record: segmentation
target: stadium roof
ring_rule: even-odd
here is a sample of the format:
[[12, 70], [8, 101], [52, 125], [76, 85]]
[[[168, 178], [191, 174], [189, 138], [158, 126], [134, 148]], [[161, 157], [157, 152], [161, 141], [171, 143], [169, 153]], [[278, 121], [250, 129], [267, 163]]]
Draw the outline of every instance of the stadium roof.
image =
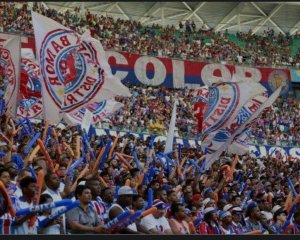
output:
[[269, 28], [273, 28], [276, 33], [282, 32], [284, 34], [288, 32], [293, 35], [300, 30], [300, 2], [44, 2], [45, 6], [50, 8], [54, 8], [61, 11], [72, 9], [76, 6], [89, 10], [93, 13], [101, 15], [106, 15], [118, 18], [138, 20], [147, 25], [155, 23], [162, 25], [173, 25], [177, 27], [179, 22], [191, 19], [195, 21], [197, 27], [204, 26], [215, 29], [217, 31], [223, 31], [227, 28], [229, 32], [238, 32], [236, 31], [248, 32], [251, 27], [253, 33], [261, 33]]

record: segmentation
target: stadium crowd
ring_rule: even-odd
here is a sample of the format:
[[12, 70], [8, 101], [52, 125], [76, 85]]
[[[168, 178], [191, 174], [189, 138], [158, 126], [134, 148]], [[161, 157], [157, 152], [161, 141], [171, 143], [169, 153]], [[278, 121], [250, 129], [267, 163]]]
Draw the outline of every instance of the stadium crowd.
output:
[[[0, 117], [0, 234], [7, 234], [161, 234], [219, 234], [300, 234], [300, 168], [299, 159], [288, 157], [285, 162], [278, 156], [257, 157], [249, 154], [238, 156], [224, 154], [212, 166], [209, 170], [205, 170], [205, 157], [203, 151], [198, 146], [188, 148], [174, 144], [172, 153], [164, 154], [165, 142], [154, 142], [152, 137], [145, 139], [139, 138], [129, 133], [123, 136], [97, 135], [93, 129], [86, 134], [78, 127], [62, 126], [49, 126], [46, 122], [34, 123], [27, 120], [20, 121], [9, 116], [8, 111], [4, 111]], [[193, 91], [188, 89], [174, 90], [153, 87], [145, 88], [136, 86], [131, 88], [132, 98], [115, 98], [124, 104], [121, 114], [115, 114], [109, 118], [109, 127], [123, 130], [164, 134], [167, 129], [172, 109], [172, 103], [175, 98], [179, 100], [177, 115], [177, 127], [179, 136], [190, 136], [195, 133], [196, 124], [192, 114]], [[120, 20], [115, 21], [103, 16], [98, 19], [88, 12], [84, 18], [79, 18], [79, 8], [74, 12], [57, 13], [53, 10], [43, 9], [43, 5], [34, 2], [34, 9], [68, 26], [81, 31], [88, 23], [96, 35], [105, 32], [109, 34], [104, 39], [105, 48], [115, 48], [115, 39], [125, 39], [121, 50], [134, 51], [133, 43], [126, 41], [128, 36], [122, 35], [122, 31], [139, 34], [142, 27], [144, 32], [138, 37], [152, 36], [136, 43], [142, 46], [152, 46], [162, 42], [161, 48], [175, 32], [175, 28], [160, 29], [166, 39], [162, 40], [138, 23]], [[271, 108], [267, 110], [252, 129], [253, 138], [264, 144], [278, 144], [283, 141], [286, 145], [299, 145], [299, 104], [291, 98], [277, 100]], [[14, 4], [2, 4], [1, 13], [5, 14], [5, 18], [1, 19], [4, 30], [20, 31], [32, 35], [32, 28], [29, 23], [30, 17], [26, 4], [17, 11]], [[180, 25], [183, 40], [196, 30], [191, 21], [191, 25]], [[282, 39], [278, 36], [280, 46], [290, 46], [292, 39]], [[37, 208], [41, 204], [59, 203], [67, 204], [48, 208]], [[147, 47], [143, 53], [151, 55], [155, 50]], [[234, 55], [225, 47], [226, 57]], [[239, 33], [239, 39], [251, 38]], [[211, 31], [202, 31], [208, 35], [216, 35]], [[170, 57], [174, 57], [174, 49], [167, 49], [171, 53]], [[287, 49], [274, 49], [274, 54]], [[270, 31], [265, 38], [274, 37]], [[262, 42], [260, 38], [254, 41]], [[222, 38], [226, 39], [226, 33]]]
[[[176, 58], [198, 61], [225, 62], [239, 64], [247, 64], [257, 66], [285, 66], [300, 67], [300, 46], [296, 52], [292, 53], [292, 46], [294, 41], [298, 40], [300, 35], [297, 33], [294, 37], [287, 34], [285, 36], [281, 33], [276, 36], [273, 29], [264, 30], [262, 37], [256, 34], [252, 34], [251, 30], [247, 33], [238, 32], [236, 35], [229, 34], [227, 30], [223, 33], [197, 26], [192, 20], [187, 21], [183, 23], [179, 23], [178, 29], [174, 26], [169, 26], [163, 27], [157, 24], [150, 26], [144, 26], [139, 22], [132, 20], [113, 19], [112, 17], [94, 14], [87, 9], [83, 12], [77, 7], [72, 11], [57, 12], [56, 10], [47, 8], [41, 3], [35, 2], [32, 9], [41, 14], [53, 19], [82, 34], [86, 29], [90, 29], [94, 37], [100, 39], [105, 49], [134, 53], [153, 56]], [[11, 3], [9, 4], [5, 2], [0, 5], [0, 12], [3, 17], [0, 21], [0, 31], [13, 32], [20, 32], [27, 35], [33, 35], [29, 4]]]
[[[285, 163], [280, 158], [264, 157], [259, 159], [248, 154], [241, 156], [223, 155], [220, 160], [215, 162], [210, 170], [204, 170], [204, 156], [201, 149], [174, 146], [174, 152], [168, 154], [168, 165], [166, 156], [162, 155], [164, 148], [164, 142], [153, 142], [152, 138], [140, 139], [129, 133], [123, 137], [107, 136], [97, 136], [91, 131], [88, 136], [90, 148], [83, 142], [80, 148], [80, 138], [85, 139], [82, 131], [75, 127], [57, 128], [53, 126], [57, 134], [46, 134], [47, 128], [43, 122], [19, 125], [5, 114], [1, 118], [1, 144], [0, 175], [1, 203], [0, 219], [2, 234], [60, 234], [64, 233], [75, 234], [125, 233], [130, 234], [252, 234], [256, 233], [273, 234], [299, 234], [300, 214], [300, 204], [296, 196], [300, 193], [299, 180], [300, 165], [298, 159], [288, 158]], [[79, 205], [61, 215], [57, 214], [62, 207], [48, 210], [33, 210], [35, 205], [60, 201], [64, 199], [79, 200]], [[45, 150], [36, 151], [38, 143], [34, 143], [28, 151], [28, 144], [39, 131], [45, 137]], [[138, 216], [130, 221], [125, 220], [116, 225], [109, 222], [117, 217], [127, 212], [132, 209]], [[6, 189], [12, 203], [9, 206], [2, 189]], [[112, 144], [109, 153], [104, 151], [111, 140]], [[31, 207], [30, 213], [18, 212]], [[14, 218], [12, 209], [12, 205], [18, 214]], [[150, 215], [144, 212], [151, 208]], [[81, 155], [83, 161], [78, 160]], [[289, 180], [294, 186], [289, 185]]]

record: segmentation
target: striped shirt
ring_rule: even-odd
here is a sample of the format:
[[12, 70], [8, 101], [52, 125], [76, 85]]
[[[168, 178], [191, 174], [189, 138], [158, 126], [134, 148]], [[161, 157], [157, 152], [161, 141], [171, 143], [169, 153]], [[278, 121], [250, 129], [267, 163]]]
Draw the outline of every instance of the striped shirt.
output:
[[103, 202], [103, 201], [100, 197], [96, 197], [96, 200], [92, 200], [90, 203], [90, 206], [96, 211], [98, 218], [99, 216], [100, 222], [103, 225], [107, 222], [108, 218], [108, 216], [105, 202]]

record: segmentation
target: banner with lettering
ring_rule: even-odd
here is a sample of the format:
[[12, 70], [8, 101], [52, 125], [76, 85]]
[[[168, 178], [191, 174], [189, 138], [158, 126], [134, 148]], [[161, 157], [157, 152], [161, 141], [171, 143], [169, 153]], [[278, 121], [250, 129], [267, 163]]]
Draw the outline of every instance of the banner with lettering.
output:
[[98, 40], [92, 38], [88, 32], [81, 35], [51, 19], [41, 15], [32, 11], [32, 18], [42, 78], [42, 93], [44, 105], [44, 118], [51, 124], [57, 124], [63, 118], [65, 114], [74, 114], [87, 105], [94, 102], [100, 102], [114, 97], [118, 95], [127, 97], [131, 96], [128, 88], [123, 85], [120, 80], [111, 74], [111, 69], [106, 60], [105, 53], [101, 44]]
[[[299, 159], [300, 161], [300, 147], [286, 147], [272, 146], [268, 146], [264, 145], [264, 146], [255, 145], [251, 144], [250, 146], [249, 144], [249, 152], [253, 157], [260, 158], [269, 156], [273, 156], [274, 157], [277, 152], [279, 152], [284, 156], [291, 156], [292, 158]], [[151, 135], [147, 134], [139, 134], [126, 131], [119, 131], [104, 129], [98, 129], [100, 128], [96, 129], [96, 133], [99, 137], [99, 135], [124, 136], [128, 134], [131, 134], [138, 138], [145, 140]], [[186, 148], [201, 148], [201, 141], [193, 139], [181, 138], [175, 137], [174, 140], [175, 143], [183, 145]], [[159, 141], [161, 142], [166, 141], [166, 136], [162, 136], [152, 135], [154, 138], [154, 142], [158, 142]]]
[[36, 118], [42, 116], [43, 110], [43, 106], [41, 88], [41, 80], [40, 69], [38, 64], [35, 59], [32, 49], [25, 48], [27, 49], [21, 49], [21, 76], [19, 97], [17, 115], [24, 117], [28, 117], [29, 119]]
[[11, 34], [6, 34], [0, 33], [0, 88], [3, 93], [3, 98], [5, 101], [6, 106], [9, 110], [10, 114], [15, 117], [17, 113], [17, 107], [18, 95], [20, 84], [20, 72], [21, 50], [21, 40], [20, 36]]
[[[209, 63], [205, 63], [198, 61], [187, 61], [176, 59], [147, 56], [136, 54], [112, 51], [106, 51], [106, 56], [112, 69], [112, 73], [121, 79], [123, 83], [148, 85], [157, 86], [165, 86], [169, 88], [182, 88], [187, 87], [195, 89], [205, 85], [210, 85], [215, 82], [222, 82], [235, 79], [241, 81], [249, 81], [260, 82], [268, 91], [269, 95], [275, 91], [280, 85], [283, 85], [281, 95], [286, 95], [291, 89], [291, 74], [289, 69], [262, 67], [254, 67], [238, 66], [226, 64]], [[35, 50], [34, 38], [30, 37], [21, 37], [23, 48], [31, 47]], [[297, 74], [299, 70], [294, 70], [293, 74]], [[235, 76], [233, 77], [233, 72]]]

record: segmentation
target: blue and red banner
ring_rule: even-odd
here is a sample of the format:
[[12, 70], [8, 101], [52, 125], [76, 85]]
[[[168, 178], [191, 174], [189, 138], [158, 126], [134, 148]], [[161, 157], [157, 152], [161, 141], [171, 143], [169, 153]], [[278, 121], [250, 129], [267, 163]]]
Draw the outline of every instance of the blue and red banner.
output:
[[[185, 87], [198, 88], [204, 85], [210, 85], [215, 82], [227, 82], [232, 80], [232, 74], [235, 73], [235, 79], [243, 81], [251, 81], [260, 82], [268, 91], [269, 96], [272, 93], [282, 84], [284, 85], [281, 95], [286, 95], [291, 89], [291, 74], [289, 69], [238, 66], [213, 63], [194, 62], [168, 58], [154, 57], [115, 51], [106, 51], [106, 55], [109, 63], [112, 69], [112, 73], [120, 78], [123, 83], [136, 84], [141, 84], [157, 86], [165, 86], [169, 88], [183, 88]], [[21, 37], [22, 48], [32, 48], [35, 52], [35, 45], [34, 38], [30, 37]]]

